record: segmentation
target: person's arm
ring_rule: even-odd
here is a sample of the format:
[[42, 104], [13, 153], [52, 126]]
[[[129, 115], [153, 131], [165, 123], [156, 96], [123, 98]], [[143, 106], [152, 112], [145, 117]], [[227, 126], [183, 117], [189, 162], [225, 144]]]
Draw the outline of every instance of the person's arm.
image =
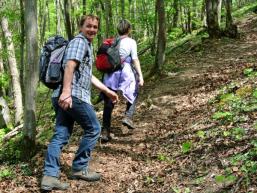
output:
[[118, 102], [119, 98], [118, 100], [118, 95], [113, 91], [111, 90], [107, 87], [98, 79], [93, 75], [92, 76], [91, 81], [93, 85], [94, 86], [101, 91], [108, 97], [112, 100], [113, 104], [114, 103]]
[[59, 103], [60, 107], [64, 109], [65, 110], [69, 108], [72, 108], [72, 103], [71, 90], [71, 86], [73, 78], [73, 75], [75, 70], [77, 66], [78, 65], [76, 61], [72, 60], [68, 60], [64, 71], [63, 86], [61, 95], [60, 95], [58, 103]]
[[139, 85], [142, 86], [143, 86], [144, 82], [144, 81], [141, 69], [140, 63], [138, 59], [133, 59], [133, 63], [137, 72], [139, 76]]

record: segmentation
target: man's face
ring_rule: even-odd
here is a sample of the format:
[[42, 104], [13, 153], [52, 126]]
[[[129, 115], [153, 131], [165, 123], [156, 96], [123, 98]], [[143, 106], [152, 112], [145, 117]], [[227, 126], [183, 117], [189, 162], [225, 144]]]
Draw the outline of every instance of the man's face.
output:
[[91, 42], [96, 35], [98, 30], [98, 21], [97, 19], [87, 18], [84, 23], [84, 25], [80, 28], [82, 29], [80, 29], [83, 34], [84, 34]]

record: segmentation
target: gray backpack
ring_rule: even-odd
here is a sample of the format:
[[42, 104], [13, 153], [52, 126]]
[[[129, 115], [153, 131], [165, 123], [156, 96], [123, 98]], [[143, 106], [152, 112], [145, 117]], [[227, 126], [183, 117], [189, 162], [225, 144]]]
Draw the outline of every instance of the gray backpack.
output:
[[[59, 35], [55, 35], [47, 40], [43, 47], [41, 51], [39, 63], [39, 72], [40, 72], [39, 76], [39, 80], [47, 87], [51, 89], [56, 89], [63, 82], [64, 70], [62, 66], [64, 55], [66, 48], [68, 45], [69, 41]], [[84, 38], [80, 36], [76, 36], [75, 38], [79, 38], [84, 39]], [[87, 53], [86, 54], [84, 58], [86, 57]]]
[[63, 70], [62, 65], [64, 53], [67, 46], [69, 42], [61, 36], [60, 35], [56, 35], [56, 36], [49, 38], [45, 44], [44, 45], [41, 51], [39, 63], [39, 73], [40, 71], [39, 77], [40, 81], [47, 87], [51, 89], [56, 89], [61, 83], [62, 85], [63, 75]]

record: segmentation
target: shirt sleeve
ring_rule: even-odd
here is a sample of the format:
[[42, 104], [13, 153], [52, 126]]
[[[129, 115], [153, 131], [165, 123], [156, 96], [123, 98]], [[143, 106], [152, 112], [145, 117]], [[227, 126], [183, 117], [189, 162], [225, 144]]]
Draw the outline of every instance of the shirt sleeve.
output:
[[137, 50], [137, 45], [135, 40], [134, 39], [131, 43], [131, 53], [132, 61], [134, 59], [138, 59]]
[[78, 62], [80, 64], [83, 60], [85, 54], [88, 48], [85, 41], [81, 38], [74, 38], [68, 45], [66, 52], [66, 56], [65, 58], [64, 65], [66, 65], [67, 61], [70, 60], [74, 60]]

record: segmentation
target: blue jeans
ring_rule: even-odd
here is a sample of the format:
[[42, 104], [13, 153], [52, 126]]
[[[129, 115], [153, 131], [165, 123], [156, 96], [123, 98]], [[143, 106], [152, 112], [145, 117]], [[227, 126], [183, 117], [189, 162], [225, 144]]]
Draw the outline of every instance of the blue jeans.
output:
[[[112, 102], [110, 98], [109, 98], [105, 95], [103, 95], [104, 99], [104, 103], [103, 118], [103, 127], [106, 128], [110, 128], [111, 126], [111, 122], [112, 112], [114, 108], [114, 104]], [[125, 116], [130, 117], [128, 118], [132, 119], [133, 115], [134, 114], [137, 100], [137, 97], [132, 104], [128, 102], [126, 103], [126, 107]]]
[[94, 110], [92, 106], [82, 101], [75, 97], [72, 97], [72, 108], [65, 111], [58, 105], [58, 98], [52, 98], [52, 102], [56, 113], [56, 124], [54, 134], [46, 152], [44, 166], [44, 170], [43, 174], [49, 176], [59, 177], [60, 169], [60, 156], [63, 146], [67, 144], [70, 137], [72, 133], [75, 120], [82, 128], [83, 128], [84, 132], [78, 149], [75, 155], [72, 166], [72, 171], [78, 171], [86, 169], [91, 156], [91, 152], [95, 146], [100, 135], [101, 129], [100, 124], [97, 118]]

